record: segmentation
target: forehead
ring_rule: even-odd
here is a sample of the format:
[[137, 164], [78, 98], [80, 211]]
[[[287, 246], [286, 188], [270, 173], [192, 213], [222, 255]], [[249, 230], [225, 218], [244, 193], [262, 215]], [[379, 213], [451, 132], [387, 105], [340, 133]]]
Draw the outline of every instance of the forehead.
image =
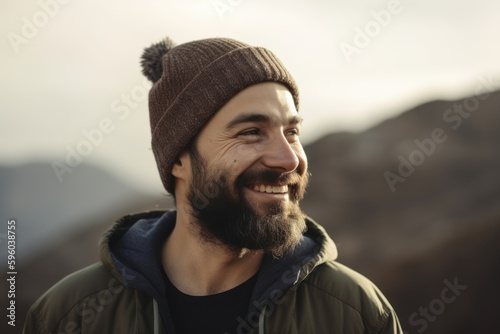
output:
[[206, 127], [223, 127], [227, 125], [234, 119], [243, 114], [260, 114], [277, 123], [287, 123], [290, 118], [298, 115], [292, 95], [285, 85], [273, 82], [266, 82], [253, 85], [241, 91], [226, 103], [213, 117]]

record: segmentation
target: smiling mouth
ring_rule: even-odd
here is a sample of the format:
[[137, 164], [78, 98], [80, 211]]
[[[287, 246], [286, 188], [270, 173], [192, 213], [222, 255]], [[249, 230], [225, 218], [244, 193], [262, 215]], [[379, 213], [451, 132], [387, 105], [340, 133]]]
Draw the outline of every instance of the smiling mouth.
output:
[[275, 185], [270, 185], [258, 184], [253, 186], [253, 190], [261, 193], [284, 194], [288, 193], [288, 185], [277, 186]]

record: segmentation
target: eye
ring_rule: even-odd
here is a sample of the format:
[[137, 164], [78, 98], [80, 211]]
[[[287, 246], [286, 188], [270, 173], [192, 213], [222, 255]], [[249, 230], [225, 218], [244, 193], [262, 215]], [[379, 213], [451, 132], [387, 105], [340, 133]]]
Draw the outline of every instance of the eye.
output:
[[257, 136], [261, 134], [261, 132], [260, 130], [256, 128], [252, 128], [239, 133], [239, 135], [246, 136]]
[[299, 136], [300, 134], [300, 130], [297, 128], [292, 128], [294, 129], [290, 129], [285, 132], [285, 135], [290, 136]]

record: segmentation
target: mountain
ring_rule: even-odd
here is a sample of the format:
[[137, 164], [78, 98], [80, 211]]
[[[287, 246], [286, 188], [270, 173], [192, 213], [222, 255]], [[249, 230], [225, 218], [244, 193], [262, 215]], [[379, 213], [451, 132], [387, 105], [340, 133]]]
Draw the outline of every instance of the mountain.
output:
[[500, 261], [500, 214], [473, 219], [463, 223], [469, 226], [443, 242], [395, 263], [382, 263], [380, 268], [373, 278], [377, 282], [397, 311], [401, 321], [408, 333], [449, 333], [458, 334], [481, 333], [492, 333], [496, 332], [498, 314], [500, 309], [497, 302], [500, 295], [500, 269], [498, 265]]
[[[312, 175], [308, 193], [302, 204], [304, 211], [326, 228], [338, 246], [339, 260], [373, 280], [393, 304], [407, 333], [446, 333], [495, 332], [498, 309], [495, 301], [500, 299], [499, 279], [500, 203], [500, 91], [486, 97], [470, 97], [455, 101], [433, 101], [416, 107], [360, 133], [332, 133], [305, 147]], [[2, 191], [0, 203], [13, 198], [29, 198], [36, 201], [28, 207], [18, 204], [17, 208], [27, 210], [16, 216], [20, 226], [27, 226], [21, 241], [26, 242], [29, 233], [43, 233], [44, 226], [52, 235], [65, 224], [74, 223], [84, 227], [64, 237], [21, 265], [19, 278], [18, 319], [24, 319], [27, 309], [39, 295], [63, 276], [98, 259], [96, 245], [98, 237], [117, 216], [139, 209], [153, 209], [170, 205], [164, 197], [138, 194], [103, 172], [88, 166], [81, 166], [81, 179], [73, 185], [48, 182], [49, 178], [56, 179], [46, 165], [32, 165], [11, 170], [0, 169], [0, 186], [9, 191], [8, 197]], [[81, 211], [72, 220], [70, 212], [76, 209]]]
[[[407, 333], [496, 333], [496, 317], [500, 310], [495, 301], [500, 299], [500, 290], [497, 284], [500, 274], [499, 264], [500, 222], [500, 91], [483, 100], [470, 97], [456, 101], [435, 101], [418, 106], [361, 133], [336, 133], [329, 135], [306, 147], [312, 176], [310, 186], [302, 207], [306, 212], [324, 225], [339, 247], [339, 260], [369, 277], [382, 289], [394, 306]], [[453, 284], [455, 280], [469, 287], [450, 304], [440, 302], [445, 280]], [[431, 310], [426, 319], [425, 307]]]
[[124, 206], [134, 206], [151, 200], [151, 196], [142, 193], [126, 185], [108, 173], [96, 167], [83, 164], [77, 167], [60, 182], [49, 162], [35, 162], [18, 166], [0, 166], [0, 213], [7, 219], [16, 219], [17, 242], [23, 246], [17, 249], [17, 260], [27, 260], [31, 257], [38, 256], [37, 252], [52, 243], [56, 243], [67, 238], [77, 230], [91, 227], [91, 225], [100, 223], [102, 216], [115, 211]]
[[[16, 315], [17, 325], [14, 329], [4, 321], [0, 325], [0, 333], [20, 333], [28, 308], [41, 294], [65, 275], [98, 260], [98, 250], [97, 245], [99, 237], [117, 218], [128, 213], [172, 205], [171, 197], [156, 196], [133, 189], [100, 168], [84, 164], [78, 166], [60, 182], [48, 162], [35, 162], [18, 166], [0, 166], [0, 212], [3, 219], [14, 219], [16, 223], [16, 267], [18, 274], [16, 280]], [[2, 261], [1, 268], [7, 272], [6, 265], [6, 233], [1, 233], [0, 238]], [[7, 307], [7, 294], [2, 294], [1, 305], [4, 311]], [[6, 280], [1, 280], [0, 291], [6, 291]], [[6, 228], [0, 232], [7, 232]]]
[[[361, 266], [369, 273], [376, 268], [380, 260], [396, 260], [440, 243], [468, 226], [468, 222], [500, 211], [500, 93], [495, 93], [480, 104], [476, 111], [455, 128], [456, 123], [446, 122], [448, 112], [455, 104], [464, 105], [468, 99], [457, 101], [436, 101], [419, 106], [359, 134], [345, 133], [331, 134], [306, 147], [312, 176], [308, 193], [303, 204], [304, 210], [324, 225], [330, 232], [339, 245], [341, 258], [348, 263]], [[436, 129], [441, 130], [438, 143], [433, 138]]]

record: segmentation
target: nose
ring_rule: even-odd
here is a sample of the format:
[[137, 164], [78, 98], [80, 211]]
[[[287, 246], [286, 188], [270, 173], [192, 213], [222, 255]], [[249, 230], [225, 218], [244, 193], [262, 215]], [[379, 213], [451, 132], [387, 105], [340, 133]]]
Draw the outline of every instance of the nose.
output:
[[[275, 138], [269, 142], [262, 158], [262, 162], [266, 167], [275, 169], [279, 169], [285, 172], [289, 172], [293, 171], [297, 169], [300, 163], [300, 159], [299, 155], [302, 150], [300, 143], [289, 143], [285, 136], [282, 135]], [[300, 147], [300, 150], [297, 149]]]

